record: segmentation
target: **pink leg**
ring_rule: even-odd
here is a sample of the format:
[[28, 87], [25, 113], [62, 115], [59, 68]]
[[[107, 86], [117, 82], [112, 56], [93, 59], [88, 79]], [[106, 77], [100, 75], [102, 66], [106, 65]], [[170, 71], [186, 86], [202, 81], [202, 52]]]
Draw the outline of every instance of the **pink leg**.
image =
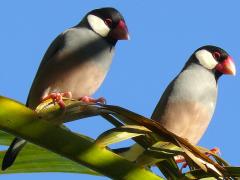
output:
[[62, 93], [51, 93], [48, 95], [42, 98], [41, 101], [46, 101], [44, 100], [52, 99], [54, 103], [56, 103], [61, 107], [59, 108], [63, 109], [65, 108], [65, 104], [63, 100], [63, 97], [68, 98], [72, 98], [72, 93], [70, 92], [64, 92]]
[[100, 103], [105, 104], [106, 103], [106, 99], [102, 97], [101, 97], [97, 99], [92, 98], [88, 96], [84, 96], [80, 98], [79, 99], [79, 100], [84, 102], [87, 103]]

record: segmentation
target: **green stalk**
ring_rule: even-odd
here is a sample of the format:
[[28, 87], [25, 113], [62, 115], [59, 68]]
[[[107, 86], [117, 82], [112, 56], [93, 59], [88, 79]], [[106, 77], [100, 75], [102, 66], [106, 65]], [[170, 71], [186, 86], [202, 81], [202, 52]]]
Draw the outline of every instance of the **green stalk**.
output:
[[132, 180], [139, 179], [158, 180], [162, 178], [144, 169], [137, 166], [131, 162], [126, 160], [110, 151], [104, 148], [97, 146], [91, 141], [83, 136], [78, 135], [71, 132], [70, 131], [38, 117], [38, 114], [34, 111], [17, 102], [4, 97], [0, 97], [0, 130], [1, 130], [19, 137], [21, 137], [31, 142], [63, 156], [89, 168], [99, 173], [114, 179], [123, 179]]

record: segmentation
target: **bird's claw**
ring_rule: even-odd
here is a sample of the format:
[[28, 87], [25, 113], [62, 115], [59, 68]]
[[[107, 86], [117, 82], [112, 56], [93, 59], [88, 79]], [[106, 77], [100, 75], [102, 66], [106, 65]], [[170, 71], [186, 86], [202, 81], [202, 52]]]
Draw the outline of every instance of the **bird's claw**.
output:
[[81, 101], [87, 103], [97, 103], [106, 104], [106, 99], [102, 97], [95, 99], [88, 96], [84, 96], [78, 99]]
[[65, 92], [61, 93], [57, 92], [58, 93], [51, 93], [44, 97], [43, 97], [41, 101], [43, 101], [41, 102], [45, 101], [49, 99], [52, 99], [54, 103], [56, 103], [61, 107], [59, 108], [63, 109], [65, 108], [65, 104], [63, 100], [63, 97], [68, 98], [72, 98], [72, 93], [70, 92]]
[[217, 155], [215, 154], [221, 155], [220, 149], [217, 147], [214, 148], [210, 150], [209, 151], [209, 152], [204, 153], [208, 156], [211, 156], [213, 154]]

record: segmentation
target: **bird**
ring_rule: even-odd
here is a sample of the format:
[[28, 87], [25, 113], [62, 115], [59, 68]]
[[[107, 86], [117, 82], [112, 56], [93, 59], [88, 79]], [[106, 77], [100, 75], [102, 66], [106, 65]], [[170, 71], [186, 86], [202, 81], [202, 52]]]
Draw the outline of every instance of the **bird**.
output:
[[230, 74], [235, 75], [236, 69], [233, 61], [226, 51], [216, 46], [207, 45], [196, 50], [187, 62], [180, 73], [177, 76], [168, 86], [161, 97], [151, 117], [151, 119], [158, 121], [168, 130], [186, 139], [193, 144], [197, 144], [206, 130], [213, 116], [216, 105], [218, 89], [218, 79], [224, 74]]
[[[225, 74], [234, 75], [236, 74], [236, 70], [234, 62], [230, 55], [226, 51], [219, 47], [211, 45], [207, 45], [199, 48], [192, 54], [180, 72], [170, 83], [165, 90], [161, 97], [152, 114], [151, 119], [160, 123], [165, 128], [175, 134], [187, 140], [191, 143], [195, 145], [198, 143], [206, 130], [213, 116], [216, 105], [218, 90], [218, 82], [220, 77]], [[128, 151], [121, 153], [125, 157], [130, 160], [135, 161], [144, 150], [138, 144], [134, 144]]]
[[[26, 106], [34, 110], [38, 105], [42, 101], [46, 99], [51, 98], [58, 103], [61, 108], [64, 108], [64, 103], [61, 97], [69, 97], [82, 100], [88, 102], [102, 102], [103, 98], [95, 99], [90, 97], [99, 87], [102, 83], [108, 71], [115, 53], [115, 46], [118, 40], [129, 40], [129, 34], [127, 26], [123, 16], [118, 10], [112, 7], [105, 7], [103, 8], [95, 9], [87, 13], [77, 25], [66, 30], [57, 36], [52, 42], [44, 55], [30, 89], [26, 104]], [[4, 157], [2, 164], [2, 170], [5, 170], [13, 164], [17, 156], [26, 143], [27, 142], [23, 139], [16, 137], [11, 144]]]

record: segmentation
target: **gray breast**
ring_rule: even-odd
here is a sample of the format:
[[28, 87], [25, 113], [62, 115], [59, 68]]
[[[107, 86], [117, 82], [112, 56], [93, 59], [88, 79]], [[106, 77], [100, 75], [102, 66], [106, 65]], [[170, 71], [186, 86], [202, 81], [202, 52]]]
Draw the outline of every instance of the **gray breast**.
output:
[[164, 127], [182, 137], [186, 138], [193, 143], [196, 144], [200, 139], [204, 133], [212, 117], [215, 107], [217, 96], [217, 86], [216, 81], [214, 76], [211, 72], [200, 66], [195, 64], [188, 66], [188, 68], [182, 71], [168, 87], [161, 98], [159, 103], [154, 112], [152, 118], [161, 122]]
[[189, 101], [198, 102], [211, 109], [212, 106], [215, 105], [217, 96], [217, 85], [216, 80], [213, 73], [209, 71], [201, 66], [196, 64], [191, 64], [193, 65], [190, 65], [178, 75], [173, 84], [172, 91], [170, 95], [169, 94], [170, 101]]

